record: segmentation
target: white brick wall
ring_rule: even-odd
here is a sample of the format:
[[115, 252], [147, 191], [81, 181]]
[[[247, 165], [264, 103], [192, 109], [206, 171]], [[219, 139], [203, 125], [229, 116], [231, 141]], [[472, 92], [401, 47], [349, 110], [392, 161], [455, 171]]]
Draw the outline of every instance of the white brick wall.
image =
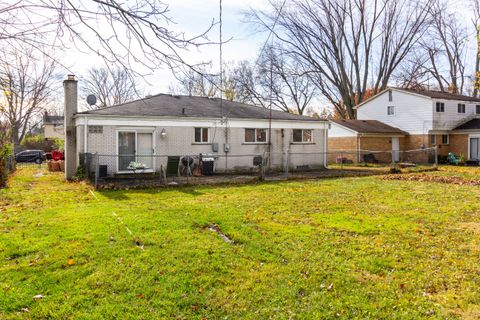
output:
[[[219, 146], [219, 152], [214, 154], [219, 156], [216, 162], [216, 172], [224, 172], [227, 161], [227, 171], [246, 171], [253, 170], [253, 155], [263, 155], [268, 149], [268, 144], [245, 144], [244, 139], [244, 128], [229, 128], [229, 137], [230, 151], [226, 160], [224, 151], [225, 135], [225, 127], [209, 127], [209, 144], [195, 144], [194, 139], [194, 127], [171, 127], [152, 127], [154, 138], [154, 150], [156, 155], [169, 155], [176, 156], [206, 154], [213, 154], [211, 142], [216, 142]], [[272, 133], [272, 166], [282, 166], [285, 160], [283, 152], [289, 150], [294, 153], [318, 153], [314, 155], [300, 155], [291, 157], [290, 169], [294, 169], [298, 166], [308, 165], [313, 168], [323, 167], [323, 157], [320, 153], [325, 152], [324, 145], [324, 139], [325, 129], [313, 129], [313, 144], [291, 144], [293, 129], [281, 129], [273, 128]], [[117, 155], [117, 138], [118, 130], [125, 130], [125, 126], [116, 126], [104, 125], [102, 134], [88, 134], [88, 152], [106, 155]], [[109, 173], [114, 173], [117, 169], [116, 157], [101, 156], [99, 164], [107, 164]], [[83, 152], [83, 125], [78, 127], [78, 152]], [[155, 168], [157, 172], [161, 164], [166, 165], [167, 157], [156, 158]], [[165, 128], [166, 136], [162, 137], [160, 132]], [[143, 130], [138, 127], [132, 127], [131, 130]], [[239, 157], [237, 155], [251, 155]]]

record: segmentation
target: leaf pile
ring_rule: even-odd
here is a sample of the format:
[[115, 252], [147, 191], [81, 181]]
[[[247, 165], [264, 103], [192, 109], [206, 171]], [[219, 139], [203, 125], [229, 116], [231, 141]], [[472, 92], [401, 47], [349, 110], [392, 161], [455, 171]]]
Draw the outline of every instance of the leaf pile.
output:
[[480, 179], [467, 179], [459, 177], [453, 176], [442, 176], [432, 175], [423, 173], [421, 174], [412, 174], [390, 175], [385, 175], [380, 179], [387, 180], [399, 180], [408, 181], [431, 182], [448, 184], [465, 185], [476, 186], [480, 186]]

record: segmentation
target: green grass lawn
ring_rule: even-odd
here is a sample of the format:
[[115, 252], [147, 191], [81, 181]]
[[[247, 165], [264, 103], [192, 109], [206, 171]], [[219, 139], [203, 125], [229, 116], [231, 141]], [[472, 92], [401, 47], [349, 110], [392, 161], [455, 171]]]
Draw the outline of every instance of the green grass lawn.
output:
[[[385, 181], [378, 177], [367, 177], [270, 183], [236, 186], [196, 187], [150, 190], [102, 191], [92, 196], [89, 185], [63, 182], [62, 176], [30, 169], [21, 169], [11, 180], [9, 188], [0, 190], [0, 319], [41, 319], [52, 318], [95, 319], [410, 319], [480, 318], [480, 191], [478, 187], [409, 181]], [[215, 223], [234, 243], [225, 242], [219, 234], [207, 228]]]

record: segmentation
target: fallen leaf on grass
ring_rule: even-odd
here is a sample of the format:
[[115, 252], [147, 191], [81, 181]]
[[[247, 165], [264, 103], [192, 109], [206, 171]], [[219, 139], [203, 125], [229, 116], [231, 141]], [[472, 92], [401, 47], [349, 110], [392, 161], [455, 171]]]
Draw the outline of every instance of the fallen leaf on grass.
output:
[[68, 265], [70, 266], [75, 265], [75, 262], [73, 258], [69, 258], [67, 262]]
[[46, 296], [44, 296], [40, 294], [33, 296], [34, 301], [35, 300], [39, 300], [45, 297]]
[[459, 177], [438, 176], [425, 174], [405, 174], [401, 175], [387, 175], [382, 177], [381, 179], [386, 180], [396, 180], [411, 181], [428, 182], [443, 183], [447, 184], [468, 185], [475, 186], [480, 185], [480, 180], [466, 179]]

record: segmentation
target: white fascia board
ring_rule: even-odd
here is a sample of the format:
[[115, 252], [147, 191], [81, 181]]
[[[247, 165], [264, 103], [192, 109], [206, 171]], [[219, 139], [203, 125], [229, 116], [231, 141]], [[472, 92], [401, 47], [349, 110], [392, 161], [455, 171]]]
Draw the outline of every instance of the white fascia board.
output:
[[387, 88], [382, 91], [366, 100], [354, 107], [354, 109], [358, 109], [359, 108], [365, 104], [379, 97], [384, 94], [389, 90], [403, 93], [408, 94], [419, 97], [429, 100], [433, 100], [432, 98], [427, 96], [404, 90], [403, 90], [396, 88]]
[[[75, 117], [75, 125], [83, 125], [86, 117], [87, 116], [89, 125], [119, 126], [124, 127], [211, 127], [215, 127], [225, 126], [225, 121], [217, 118], [177, 118], [155, 117], [119, 117], [111, 116], [85, 115], [80, 114]], [[320, 120], [316, 121], [286, 120], [271, 120], [271, 127], [275, 129], [328, 129], [328, 122]], [[227, 126], [233, 128], [269, 128], [269, 119], [227, 119]]]

